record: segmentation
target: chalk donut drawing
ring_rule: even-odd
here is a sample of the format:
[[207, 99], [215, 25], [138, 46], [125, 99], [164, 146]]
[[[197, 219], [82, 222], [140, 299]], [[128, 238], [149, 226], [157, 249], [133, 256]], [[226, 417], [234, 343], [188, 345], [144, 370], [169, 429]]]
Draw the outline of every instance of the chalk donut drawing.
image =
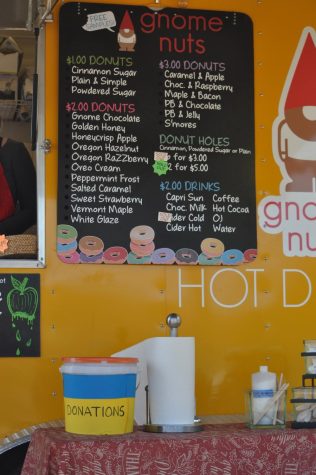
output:
[[213, 257], [207, 257], [204, 253], [200, 253], [198, 259], [199, 265], [219, 265], [222, 263], [221, 260], [221, 256]]
[[151, 264], [151, 256], [146, 256], [140, 257], [135, 255], [134, 253], [130, 252], [128, 255], [127, 259], [127, 263], [130, 264]]
[[131, 241], [130, 246], [131, 251], [139, 257], [150, 256], [153, 252], [155, 248], [155, 245], [153, 241], [147, 244], [136, 244]]
[[244, 251], [244, 261], [247, 262], [251, 262], [255, 260], [257, 256], [257, 249], [246, 249], [248, 250]]
[[73, 226], [65, 224], [61, 224], [57, 226], [57, 242], [63, 244], [68, 244], [73, 241], [77, 240], [78, 233], [76, 229]]
[[57, 226], [57, 254], [60, 260], [64, 263], [79, 263], [78, 257], [77, 248], [78, 243], [77, 242], [78, 232], [73, 226], [65, 224], [61, 224]]
[[198, 262], [198, 255], [196, 251], [192, 249], [186, 248], [182, 248], [177, 251], [175, 255], [176, 263], [180, 265], [196, 265]]
[[80, 251], [80, 263], [88, 263], [101, 264], [103, 261], [103, 255], [104, 245], [103, 240], [96, 236], [85, 236], [80, 239], [78, 244]]
[[91, 255], [91, 256], [84, 254], [86, 253], [81, 252], [80, 255], [80, 263], [85, 264], [101, 264], [103, 261], [103, 252], [100, 253], [96, 255]]
[[80, 262], [80, 256], [78, 252], [74, 252], [73, 254], [69, 255], [61, 255], [59, 254], [58, 256], [61, 261], [66, 264], [79, 264]]
[[78, 243], [77, 242], [76, 240], [67, 244], [65, 243], [58, 243], [57, 245], [57, 249], [58, 255], [63, 256], [68, 256], [76, 252]]
[[231, 249], [224, 251], [224, 252], [221, 257], [222, 263], [224, 265], [236, 265], [242, 263], [244, 259], [244, 253], [237, 249]]
[[155, 231], [151, 226], [145, 225], [138, 225], [133, 227], [129, 233], [131, 253], [125, 247], [118, 245], [111, 246], [104, 250], [104, 241], [97, 236], [84, 236], [77, 240], [78, 236], [78, 232], [73, 226], [65, 224], [60, 224], [57, 228], [57, 255], [62, 262], [68, 264], [113, 264], [117, 265], [128, 264], [145, 265], [143, 264], [166, 265], [198, 265], [205, 266], [236, 265], [244, 262], [249, 263], [253, 262], [257, 255], [257, 249], [248, 249], [243, 252], [237, 249], [231, 249], [225, 250], [225, 245], [221, 240], [210, 237], [204, 238], [201, 242], [200, 247], [202, 252], [199, 254], [196, 250], [184, 247], [174, 251], [173, 249], [165, 247], [155, 249]]
[[225, 247], [223, 243], [219, 239], [211, 238], [205, 238], [201, 243], [201, 249], [203, 254], [210, 258], [212, 257], [216, 257], [221, 256], [224, 251]]
[[144, 225], [138, 225], [140, 226], [136, 226], [131, 230], [130, 235], [131, 242], [132, 242], [138, 245], [145, 245], [150, 243], [154, 240], [155, 234], [154, 230], [150, 226]]
[[159, 248], [154, 251], [152, 255], [151, 262], [154, 264], [158, 264], [165, 265], [170, 264], [170, 265], [174, 264], [175, 260], [175, 253], [172, 249], [168, 248]]
[[123, 247], [119, 246], [112, 246], [104, 251], [103, 256], [103, 262], [106, 264], [123, 264], [126, 262], [128, 254], [127, 250]]

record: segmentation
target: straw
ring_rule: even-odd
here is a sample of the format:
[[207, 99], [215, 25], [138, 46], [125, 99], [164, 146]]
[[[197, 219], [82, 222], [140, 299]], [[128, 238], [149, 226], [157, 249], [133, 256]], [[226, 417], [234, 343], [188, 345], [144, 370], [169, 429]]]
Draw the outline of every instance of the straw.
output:
[[[300, 414], [307, 413], [312, 416], [312, 413], [316, 407], [316, 404], [310, 404], [309, 407], [307, 407], [303, 409], [303, 407], [300, 410], [296, 405], [296, 411]], [[299, 422], [308, 422], [310, 421], [305, 421], [298, 418], [299, 417], [297, 414], [296, 421]], [[301, 406], [306, 406], [307, 405], [306, 403], [302, 403]]]
[[[275, 425], [277, 420], [277, 416], [279, 408], [280, 399], [279, 398], [275, 405], [275, 408], [273, 420], [273, 425]], [[283, 382], [283, 373], [281, 373], [278, 383], [278, 391], [281, 387]]]
[[280, 398], [289, 386], [289, 383], [285, 383], [287, 384], [283, 384], [279, 390], [276, 393], [268, 402], [261, 413], [259, 413], [259, 415], [254, 418], [254, 424], [257, 424], [261, 419], [273, 406]]

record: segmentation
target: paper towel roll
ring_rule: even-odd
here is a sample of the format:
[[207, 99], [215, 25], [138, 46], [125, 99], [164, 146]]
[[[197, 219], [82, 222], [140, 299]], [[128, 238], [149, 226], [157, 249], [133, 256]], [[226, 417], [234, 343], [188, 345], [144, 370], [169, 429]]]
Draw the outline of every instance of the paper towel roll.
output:
[[148, 384], [147, 369], [147, 361], [146, 340], [144, 341], [113, 354], [112, 356], [123, 357], [135, 357], [139, 359], [139, 372], [137, 380], [137, 388], [135, 396], [135, 408], [134, 419], [138, 425], [142, 425], [147, 422], [146, 411], [146, 395], [145, 388]]
[[178, 424], [193, 424], [195, 415], [195, 337], [158, 337], [145, 340], [131, 347], [114, 354], [113, 356], [139, 357], [141, 370], [139, 387], [136, 392], [135, 403], [135, 419], [138, 424], [144, 424], [146, 420], [146, 400], [145, 385], [149, 385], [149, 400], [151, 423], [159, 425]]
[[162, 337], [147, 340], [147, 369], [149, 389], [149, 404], [151, 423], [160, 425], [171, 424], [193, 424], [195, 413], [195, 341], [193, 337]]

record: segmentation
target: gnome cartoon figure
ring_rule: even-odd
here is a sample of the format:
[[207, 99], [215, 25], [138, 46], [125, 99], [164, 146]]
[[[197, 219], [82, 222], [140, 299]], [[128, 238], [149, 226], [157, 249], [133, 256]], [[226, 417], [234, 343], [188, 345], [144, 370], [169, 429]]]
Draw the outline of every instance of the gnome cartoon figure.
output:
[[120, 25], [118, 36], [119, 51], [127, 51], [131, 52], [135, 51], [134, 47], [136, 43], [136, 35], [134, 29], [133, 23], [127, 10], [126, 9], [124, 16]]
[[305, 28], [303, 33], [294, 58], [280, 104], [279, 116], [274, 125], [274, 154], [282, 172], [284, 179], [280, 187], [286, 192], [316, 192], [316, 32], [311, 28]]

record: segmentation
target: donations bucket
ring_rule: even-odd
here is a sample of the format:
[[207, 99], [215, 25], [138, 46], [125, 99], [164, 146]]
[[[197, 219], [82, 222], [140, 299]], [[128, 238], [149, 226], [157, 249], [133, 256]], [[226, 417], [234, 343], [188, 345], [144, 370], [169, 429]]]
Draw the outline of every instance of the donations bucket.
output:
[[122, 434], [132, 432], [134, 419], [134, 406], [136, 386], [137, 366], [138, 358], [121, 358], [117, 357], [99, 358], [82, 358], [63, 358], [63, 364], [60, 368], [63, 378], [64, 403], [65, 415], [65, 430], [72, 433], [96, 435], [109, 434]]

